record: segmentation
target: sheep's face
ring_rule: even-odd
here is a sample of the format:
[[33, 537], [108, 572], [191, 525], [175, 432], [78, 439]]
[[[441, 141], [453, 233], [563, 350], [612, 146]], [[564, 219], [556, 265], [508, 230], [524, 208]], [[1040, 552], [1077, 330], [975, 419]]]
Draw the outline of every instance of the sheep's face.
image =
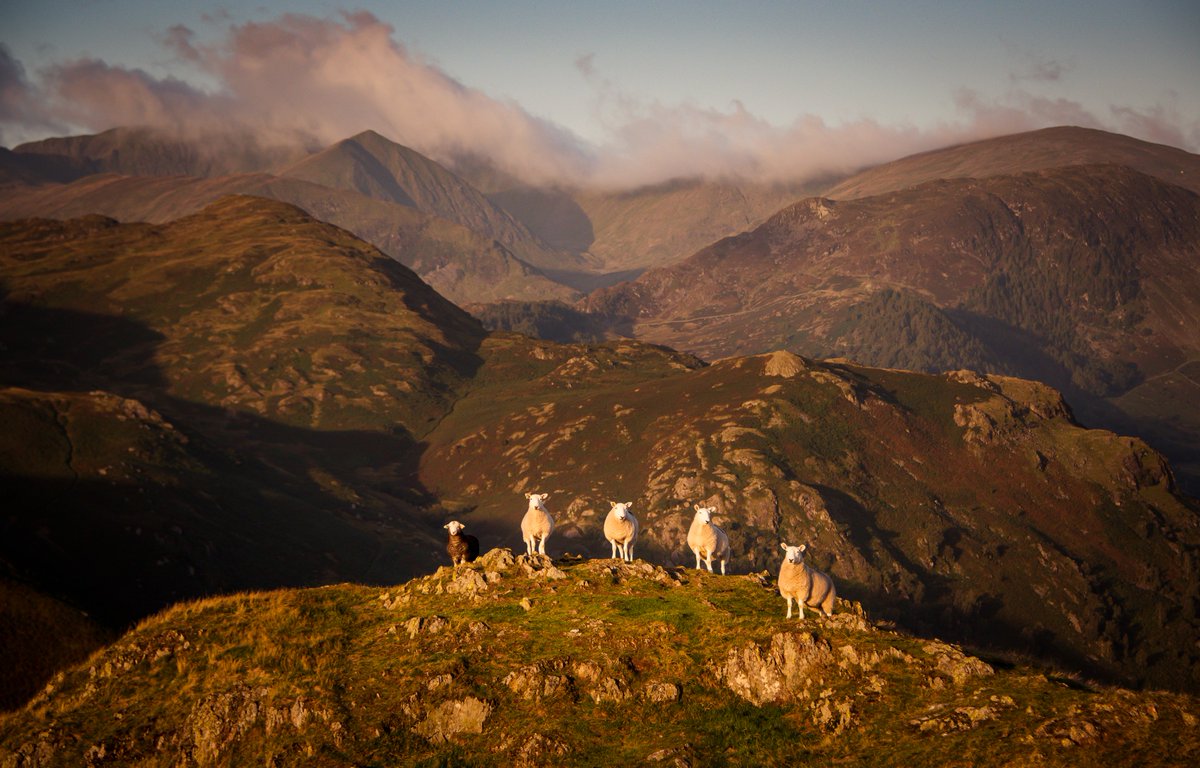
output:
[[630, 506], [632, 506], [630, 502], [621, 503], [611, 502], [612, 508], [612, 513], [620, 520], [624, 520], [628, 519]]
[[526, 496], [529, 502], [529, 507], [532, 509], [537, 509], [545, 512], [546, 508], [543, 503], [547, 499], [549, 494], [527, 493]]
[[697, 506], [695, 520], [703, 524], [708, 524], [712, 522], [712, 513], [715, 512], [715, 508], [701, 507]]
[[465, 529], [465, 525], [457, 521], [452, 521], [443, 527], [449, 531], [450, 535], [457, 535], [461, 531]]
[[806, 545], [794, 546], [789, 546], [785, 543], [782, 543], [782, 547], [786, 552], [784, 560], [791, 563], [800, 564], [804, 563], [804, 553], [806, 550]]

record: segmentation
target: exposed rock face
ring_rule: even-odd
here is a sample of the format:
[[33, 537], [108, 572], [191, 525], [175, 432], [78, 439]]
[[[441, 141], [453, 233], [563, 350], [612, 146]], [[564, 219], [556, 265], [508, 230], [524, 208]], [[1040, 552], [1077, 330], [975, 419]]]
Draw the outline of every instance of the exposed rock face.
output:
[[425, 719], [412, 728], [414, 732], [435, 743], [446, 742], [456, 735], [466, 733], [478, 734], [483, 732], [484, 723], [492, 712], [494, 707], [487, 702], [473, 697], [468, 697], [463, 699], [444, 702], [431, 711]]
[[833, 656], [829, 643], [808, 632], [786, 632], [774, 635], [766, 649], [753, 645], [730, 651], [726, 658], [716, 668], [717, 675], [730, 689], [747, 700], [759, 705], [770, 702], [777, 702], [796, 697], [822, 678], [822, 667], [832, 664]]

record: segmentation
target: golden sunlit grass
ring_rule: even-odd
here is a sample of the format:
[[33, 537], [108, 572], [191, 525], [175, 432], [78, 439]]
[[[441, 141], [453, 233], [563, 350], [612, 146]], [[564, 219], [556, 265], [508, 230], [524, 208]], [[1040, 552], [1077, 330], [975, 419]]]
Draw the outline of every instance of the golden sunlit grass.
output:
[[[527, 576], [496, 551], [476, 563], [383, 590], [348, 585], [232, 595], [182, 604], [144, 621], [118, 641], [54, 683], [55, 691], [0, 723], [2, 749], [49, 738], [63, 760], [94, 744], [150, 765], [174, 764], [175, 755], [204, 752], [239, 761], [285, 761], [306, 754], [329, 764], [510, 764], [514, 749], [533, 762], [590, 766], [644, 761], [657, 752], [692, 756], [704, 765], [852, 764], [1097, 765], [1135, 753], [1164, 764], [1182, 765], [1200, 753], [1196, 699], [1172, 694], [1134, 694], [1101, 686], [1062, 685], [1056, 677], [1020, 666], [987, 674], [946, 665], [955, 654], [949, 646], [868, 628], [844, 601], [832, 620], [785, 621], [778, 593], [756, 577], [726, 577], [604, 560], [559, 561], [557, 576], [544, 568]], [[760, 706], [741, 699], [726, 686], [719, 671], [733, 649], [764, 648], [781, 632], [811, 632], [828, 660], [807, 673], [813, 681]], [[488, 703], [481, 733], [451, 734], [447, 742], [431, 741], [412, 731], [442, 704], [473, 698]], [[647, 698], [657, 689], [672, 692], [659, 702]], [[56, 733], [71, 734], [71, 743], [54, 741]]]

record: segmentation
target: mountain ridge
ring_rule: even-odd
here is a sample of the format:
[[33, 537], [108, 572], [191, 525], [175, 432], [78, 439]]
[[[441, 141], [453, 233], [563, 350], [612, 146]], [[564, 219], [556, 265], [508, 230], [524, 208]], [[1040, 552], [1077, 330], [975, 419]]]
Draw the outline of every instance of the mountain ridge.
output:
[[1099, 130], [1074, 126], [1058, 126], [945, 147], [912, 155], [867, 169], [838, 182], [823, 191], [822, 196], [837, 199], [855, 199], [895, 191], [940, 178], [978, 178], [1052, 169], [1072, 165], [1120, 164], [1200, 194], [1200, 159], [1194, 154], [1178, 148]]

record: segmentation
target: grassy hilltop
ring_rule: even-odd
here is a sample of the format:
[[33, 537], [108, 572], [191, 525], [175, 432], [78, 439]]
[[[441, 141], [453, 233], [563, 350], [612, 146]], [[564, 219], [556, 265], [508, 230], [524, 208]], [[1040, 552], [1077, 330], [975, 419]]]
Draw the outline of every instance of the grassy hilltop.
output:
[[0, 720], [0, 766], [105, 765], [437, 765], [508, 766], [629, 764], [679, 766], [766, 765], [1192, 765], [1200, 756], [1200, 702], [1188, 695], [1123, 691], [965, 654], [956, 646], [876, 628], [844, 600], [833, 617], [787, 621], [773, 584], [757, 575], [724, 577], [633, 562], [513, 557], [509, 550], [493, 550], [475, 563], [381, 589], [347, 585], [235, 595], [179, 605], [151, 618], [82, 664], [60, 675], [25, 709]]

